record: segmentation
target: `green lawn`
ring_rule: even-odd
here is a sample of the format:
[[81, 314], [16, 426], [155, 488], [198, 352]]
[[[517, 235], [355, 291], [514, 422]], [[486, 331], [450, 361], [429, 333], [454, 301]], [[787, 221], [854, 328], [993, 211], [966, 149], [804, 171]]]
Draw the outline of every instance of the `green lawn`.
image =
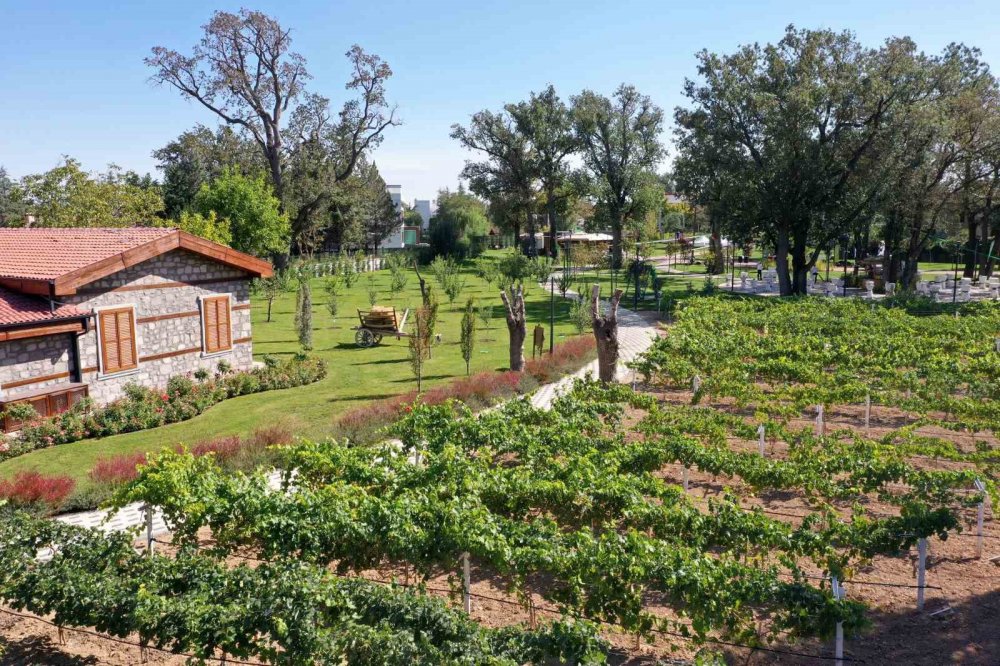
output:
[[[631, 309], [634, 307], [633, 289], [624, 270], [618, 272], [613, 281], [611, 273], [607, 270], [597, 272], [590, 270], [575, 274], [575, 280], [571, 288], [577, 292], [589, 294], [592, 284], [600, 284], [602, 300], [608, 298], [613, 293], [612, 284], [626, 292], [620, 305]], [[689, 284], [697, 294], [702, 290], [705, 280], [704, 266], [695, 265], [701, 272], [682, 275], [678, 274], [657, 273], [663, 281], [663, 298], [681, 299], [691, 295]], [[658, 305], [652, 291], [647, 289], [643, 299], [639, 299], [637, 310], [656, 311]], [[716, 276], [717, 283], [723, 276]]]
[[[227, 434], [246, 433], [262, 425], [285, 424], [294, 432], [310, 439], [327, 436], [337, 418], [347, 410], [364, 402], [401, 394], [415, 389], [406, 339], [384, 338], [381, 345], [366, 350], [355, 347], [353, 326], [357, 323], [356, 309], [369, 309], [367, 280], [364, 275], [340, 298], [338, 318], [333, 322], [325, 304], [324, 277], [312, 280], [314, 308], [314, 353], [328, 362], [330, 372], [324, 380], [312, 385], [245, 396], [226, 401], [191, 420], [155, 429], [98, 439], [85, 440], [40, 450], [0, 463], [0, 477], [7, 477], [21, 470], [36, 470], [46, 474], [68, 474], [77, 480], [79, 492], [89, 487], [88, 473], [97, 458], [140, 450], [147, 451]], [[423, 277], [434, 286], [441, 303], [436, 331], [442, 335], [442, 344], [433, 348], [433, 358], [425, 364], [425, 389], [466, 374], [459, 344], [461, 311], [468, 296], [493, 307], [492, 328], [480, 331], [471, 371], [506, 369], [508, 365], [507, 332], [498, 290], [489, 287], [465, 268], [467, 287], [453, 305], [428, 273]], [[295, 353], [299, 348], [293, 323], [295, 292], [283, 294], [274, 304], [271, 323], [266, 321], [266, 304], [255, 297], [252, 309], [255, 358], [268, 354], [281, 356]], [[375, 272], [378, 304], [395, 306], [399, 311], [420, 304], [419, 284], [411, 270], [403, 293], [390, 294], [388, 271]], [[525, 351], [530, 359], [530, 330], [537, 323], [545, 324], [548, 345], [549, 294], [536, 285], [530, 285], [527, 294], [529, 341]], [[555, 297], [556, 341], [577, 332], [568, 319], [569, 302]]]

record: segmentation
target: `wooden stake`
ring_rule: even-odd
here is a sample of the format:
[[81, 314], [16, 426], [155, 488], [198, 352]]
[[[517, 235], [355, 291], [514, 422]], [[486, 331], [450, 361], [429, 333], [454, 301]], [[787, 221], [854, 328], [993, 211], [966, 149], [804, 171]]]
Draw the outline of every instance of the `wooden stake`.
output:
[[686, 466], [683, 469], [682, 484], [684, 492], [687, 492], [689, 487], [689, 470]]
[[918, 560], [917, 583], [917, 610], [923, 610], [925, 598], [925, 579], [926, 571], [927, 541], [926, 537], [918, 540]]
[[[839, 621], [836, 625], [835, 644], [835, 652], [836, 666], [843, 666], [844, 648], [843, 623]], [[831, 576], [831, 587], [835, 599], [839, 600], [843, 600], [845, 592], [836, 576]]]
[[760, 424], [757, 430], [759, 441], [758, 440], [759, 448], [759, 453], [761, 457], [765, 457], [765, 426], [762, 424]]
[[824, 420], [824, 408], [821, 404], [816, 406], [817, 411], [815, 432], [816, 436], [823, 436], [825, 431]]
[[977, 514], [977, 558], [982, 560], [984, 547], [984, 526], [985, 504], [985, 485], [982, 481], [977, 479], [974, 484], [980, 492], [984, 493], [984, 497], [978, 505]]
[[867, 436], [870, 432], [870, 426], [871, 404], [871, 398], [870, 394], [867, 394], [865, 402], [865, 432]]
[[471, 595], [470, 591], [471, 583], [469, 552], [463, 552], [462, 555], [463, 577], [463, 602], [464, 610], [468, 615], [471, 611]]
[[148, 503], [144, 507], [146, 522], [146, 536], [147, 556], [152, 557], [154, 549], [153, 528], [153, 508]]

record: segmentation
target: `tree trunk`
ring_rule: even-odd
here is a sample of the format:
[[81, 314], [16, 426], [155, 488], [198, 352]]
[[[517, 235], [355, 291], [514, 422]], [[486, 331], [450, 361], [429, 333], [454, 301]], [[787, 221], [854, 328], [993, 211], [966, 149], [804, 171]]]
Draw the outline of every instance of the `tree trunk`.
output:
[[967, 236], [965, 258], [963, 269], [963, 276], [969, 278], [974, 277], [977, 261], [977, 241], [979, 237], [979, 223], [977, 217], [973, 214], [963, 211], [960, 218], [966, 228]]
[[619, 214], [615, 214], [612, 231], [612, 259], [611, 263], [613, 269], [617, 269], [621, 267], [623, 263], [623, 234], [624, 218]]
[[796, 234], [792, 248], [792, 261], [791, 294], [805, 295], [807, 293], [809, 264], [806, 258], [806, 240], [804, 234]]
[[525, 307], [522, 288], [519, 284], [517, 287], [510, 287], [510, 298], [506, 291], [501, 291], [501, 299], [505, 307], [506, 320], [509, 332], [510, 342], [509, 352], [510, 358], [510, 371], [523, 372], [525, 362], [523, 350], [524, 341], [526, 337], [526, 326]]
[[606, 316], [601, 314], [599, 297], [600, 293], [600, 286], [595, 284], [592, 288], [591, 302], [592, 310], [592, 326], [597, 346], [599, 369], [599, 380], [604, 383], [610, 383], [615, 381], [619, 352], [617, 310], [623, 294], [622, 289], [617, 289], [612, 296], [609, 306], [609, 311]]
[[792, 285], [789, 274], [788, 265], [789, 241], [787, 233], [784, 229], [779, 229], [776, 234], [775, 251], [775, 261], [780, 293], [783, 296], [792, 295]]

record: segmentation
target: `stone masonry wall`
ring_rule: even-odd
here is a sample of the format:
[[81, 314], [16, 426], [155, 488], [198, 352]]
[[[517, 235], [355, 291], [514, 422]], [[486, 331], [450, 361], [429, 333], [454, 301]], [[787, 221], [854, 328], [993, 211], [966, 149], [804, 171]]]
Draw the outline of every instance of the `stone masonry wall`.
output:
[[5, 399], [21, 395], [54, 385], [69, 383], [71, 379], [64, 376], [59, 378], [12, 388], [4, 388], [9, 384], [33, 378], [68, 374], [72, 372], [70, 348], [73, 343], [73, 334], [60, 334], [10, 341], [0, 344], [0, 396]]
[[[83, 309], [97, 309], [112, 306], [134, 306], [136, 321], [136, 345], [140, 365], [134, 370], [108, 375], [99, 368], [99, 353], [95, 319], [87, 333], [80, 337], [81, 364], [91, 397], [99, 404], [120, 397], [125, 384], [134, 383], [153, 388], [163, 388], [171, 376], [192, 373], [201, 367], [214, 372], [220, 361], [227, 361], [235, 370], [253, 367], [249, 302], [249, 278], [245, 273], [184, 250], [174, 250], [85, 286], [75, 295], [63, 299]], [[233, 349], [207, 356], [202, 350], [202, 326], [199, 297], [230, 295]], [[171, 318], [152, 320], [163, 315], [178, 315]]]

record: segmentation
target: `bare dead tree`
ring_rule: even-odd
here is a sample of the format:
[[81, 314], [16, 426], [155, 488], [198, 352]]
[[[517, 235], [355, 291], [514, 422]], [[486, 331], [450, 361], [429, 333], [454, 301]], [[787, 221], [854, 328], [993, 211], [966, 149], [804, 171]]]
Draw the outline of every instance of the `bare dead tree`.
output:
[[301, 108], [297, 103], [304, 95], [304, 82], [310, 78], [304, 57], [290, 50], [290, 31], [281, 27], [277, 20], [261, 12], [243, 9], [237, 14], [217, 11], [203, 28], [204, 36], [189, 56], [158, 45], [144, 62], [155, 70], [151, 80], [176, 88], [184, 98], [195, 100], [229, 124], [241, 127], [253, 137], [265, 156], [276, 195], [284, 202], [285, 182], [285, 160], [289, 152], [307, 139], [321, 140], [336, 151], [330, 181], [338, 182], [349, 177], [361, 156], [378, 145], [386, 128], [398, 124], [394, 108], [388, 109], [383, 83], [393, 74], [387, 63], [355, 44], [346, 54], [352, 66], [352, 76], [345, 87], [359, 96], [345, 103], [335, 121], [329, 112], [329, 100], [316, 95], [307, 96], [302, 118], [312, 118], [311, 124], [302, 120], [291, 146], [287, 146], [282, 127], [283, 116], [292, 108], [292, 113]]
[[600, 286], [596, 284], [592, 286], [591, 304], [592, 316], [592, 326], [597, 346], [599, 369], [599, 380], [605, 383], [609, 383], [615, 380], [619, 351], [617, 310], [624, 291], [620, 289], [615, 290], [610, 302], [607, 316], [601, 313], [599, 297], [600, 293]]
[[526, 337], [526, 323], [525, 306], [522, 285], [509, 287], [510, 297], [506, 291], [501, 291], [500, 295], [506, 310], [506, 320], [509, 332], [510, 342], [509, 350], [510, 360], [510, 370], [518, 372], [523, 372], [525, 362], [523, 348]]

